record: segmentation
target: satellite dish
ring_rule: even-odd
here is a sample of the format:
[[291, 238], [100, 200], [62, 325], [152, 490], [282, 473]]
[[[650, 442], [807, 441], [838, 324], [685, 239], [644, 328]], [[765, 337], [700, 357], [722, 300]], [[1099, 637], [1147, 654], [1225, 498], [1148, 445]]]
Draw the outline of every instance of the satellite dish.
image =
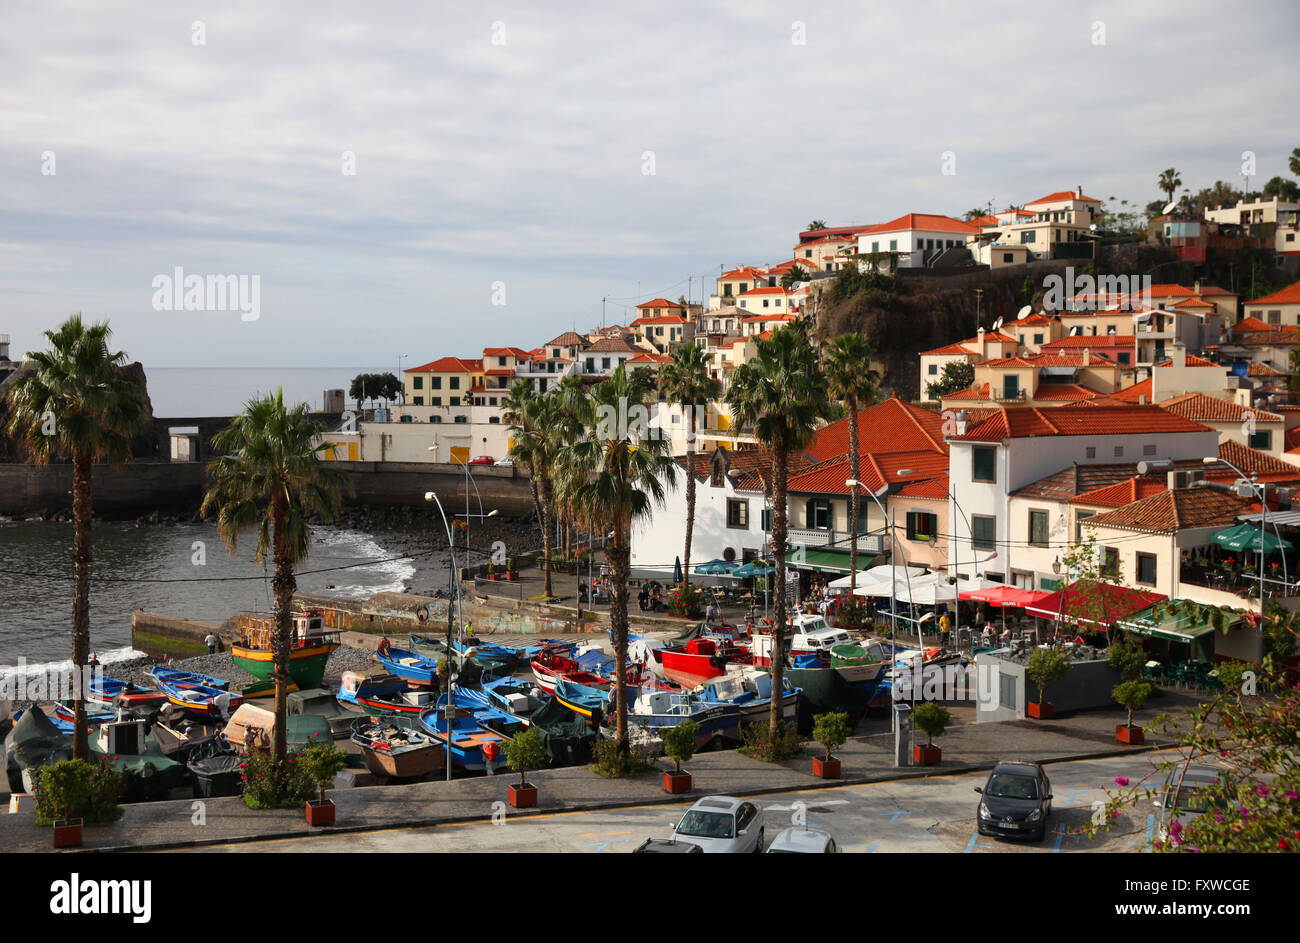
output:
[[1089, 230], [1094, 232], [1098, 230], [1098, 225], [1094, 223], [1089, 225]]
[[1162, 211], [1162, 215], [1168, 215], [1173, 212], [1177, 205], [1177, 202], [1168, 202], [1164, 207]]
[[1070, 329], [1070, 336], [1078, 336], [1080, 328], [1077, 326], [1075, 326]]
[[1023, 319], [1029, 316], [1032, 310], [1032, 305], [1025, 305], [1018, 311], [1017, 320]]
[[999, 317], [992, 326], [992, 330], [996, 332], [999, 330], [1003, 323], [1003, 319]]

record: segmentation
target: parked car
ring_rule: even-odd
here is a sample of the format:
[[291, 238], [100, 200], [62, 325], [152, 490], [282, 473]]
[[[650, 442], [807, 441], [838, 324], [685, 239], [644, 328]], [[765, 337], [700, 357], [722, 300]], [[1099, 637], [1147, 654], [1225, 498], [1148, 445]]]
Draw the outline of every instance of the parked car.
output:
[[766, 850], [767, 854], [782, 853], [809, 854], [838, 853], [839, 850], [832, 836], [824, 830], [805, 827], [788, 827], [780, 832]]
[[751, 802], [727, 796], [708, 796], [697, 801], [685, 814], [673, 830], [675, 840], [699, 845], [707, 853], [762, 853], [764, 833], [759, 808]]
[[703, 853], [704, 849], [700, 845], [688, 842], [665, 839], [656, 839], [650, 838], [633, 850], [633, 853]]
[[496, 466], [513, 467], [515, 464], [514, 460], [510, 458], [504, 458], [506, 459], [499, 460], [494, 463]]
[[480, 456], [471, 460], [468, 464], [471, 465], [491, 465], [495, 464], [494, 458], [490, 456]]
[[1167, 840], [1169, 827], [1176, 820], [1183, 828], [1191, 821], [1212, 808], [1215, 802], [1205, 791], [1219, 779], [1221, 771], [1213, 767], [1193, 765], [1182, 771], [1176, 768], [1167, 774], [1159, 795], [1154, 801], [1156, 809], [1154, 828], [1155, 837], [1161, 841]]
[[1009, 760], [999, 762], [992, 771], [984, 787], [974, 787], [982, 796], [977, 813], [977, 828], [980, 835], [1026, 836], [1041, 840], [1046, 836], [1047, 819], [1050, 815], [1052, 795], [1050, 782], [1042, 766], [1032, 761]]

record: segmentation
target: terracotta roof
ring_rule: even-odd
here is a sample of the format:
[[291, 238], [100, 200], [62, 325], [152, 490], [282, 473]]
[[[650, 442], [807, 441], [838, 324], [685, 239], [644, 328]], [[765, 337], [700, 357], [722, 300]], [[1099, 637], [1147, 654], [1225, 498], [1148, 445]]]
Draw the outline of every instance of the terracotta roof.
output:
[[909, 213], [887, 222], [860, 231], [860, 235], [913, 230], [947, 232], [966, 234], [976, 234], [979, 230], [977, 226], [945, 215]]
[[659, 316], [653, 316], [641, 317], [631, 322], [631, 326], [650, 324], [660, 324], [669, 323], [678, 325], [688, 323], [689, 319], [684, 316], [676, 315], [661, 315]]
[[[1062, 354], [1048, 352], [1035, 355], [1022, 355], [991, 359], [977, 365], [987, 367], [1021, 366], [1036, 367], [1085, 367], [1083, 352]], [[1089, 350], [1089, 365], [1115, 365], [1107, 354], [1116, 352], [1112, 350], [1107, 352]]]
[[[1222, 369], [1226, 371], [1228, 368], [1196, 355], [1188, 354], [1185, 358], [1185, 365], [1188, 367], [1206, 367]], [[1168, 359], [1156, 365], [1160, 367], [1165, 367], [1174, 365], [1172, 359]]]
[[1097, 407], [1086, 410], [1032, 407], [1008, 408], [978, 424], [965, 435], [950, 436], [948, 441], [1000, 442], [1006, 439], [1051, 436], [1141, 434], [1206, 431], [1207, 427], [1170, 413], [1156, 406], [1127, 405]]
[[1279, 423], [1283, 421], [1282, 415], [1258, 409], [1249, 408], [1221, 398], [1201, 393], [1189, 393], [1166, 400], [1159, 404], [1160, 408], [1167, 410], [1185, 418], [1202, 422], [1244, 422], [1249, 414], [1253, 414], [1256, 422]]
[[[863, 453], [887, 448], [906, 451], [931, 450], [947, 454], [942, 429], [945, 421], [939, 413], [912, 405], [894, 396], [884, 401], [860, 411], [857, 418], [861, 432], [860, 449]], [[849, 419], [845, 418], [824, 427], [816, 432], [806, 451], [815, 458], [822, 461], [847, 452], [849, 447]]]
[[1114, 348], [1118, 347], [1133, 349], [1136, 344], [1136, 336], [1131, 334], [1126, 335], [1116, 334], [1098, 335], [1093, 336], [1083, 335], [1067, 336], [1055, 341], [1044, 343], [1041, 347], [1045, 351], [1067, 348]]
[[531, 352], [515, 347], [501, 347], [497, 348], [485, 348], [483, 352], [485, 356], [512, 356], [518, 359], [523, 359], [529, 357]]
[[482, 369], [482, 360], [469, 360], [448, 356], [426, 364], [408, 369], [403, 372], [433, 372], [442, 373], [465, 372], [474, 372]]
[[740, 293], [739, 297], [744, 297], [754, 295], [771, 295], [775, 294], [786, 295], [794, 294], [789, 290], [778, 286], [765, 286], [751, 289], [747, 291]]
[[1275, 304], [1300, 304], [1300, 280], [1278, 291], [1266, 296], [1244, 302], [1248, 305]]
[[592, 343], [583, 353], [629, 352], [640, 353], [640, 349], [632, 346], [626, 341], [618, 337], [604, 337]]
[[1140, 397], [1145, 397], [1146, 403], [1150, 403], [1152, 399], [1152, 393], [1153, 381], [1149, 378], [1109, 395], [1114, 399], [1126, 402], [1138, 403]]
[[1199, 293], [1202, 297], [1223, 296], [1235, 296], [1237, 293], [1226, 290], [1215, 285], [1200, 285]]
[[1289, 453], [1293, 453], [1296, 448], [1300, 446], [1300, 426], [1296, 426], [1291, 429], [1286, 431], [1284, 437], [1284, 448]]
[[[1140, 477], [1137, 472], [1137, 462], [1106, 464], [1076, 464], [1017, 489], [1012, 495], [1067, 501], [1079, 495], [1096, 492]], [[1199, 459], [1187, 459], [1174, 461], [1174, 468], [1178, 470], [1207, 469]], [[1154, 481], [1164, 486], [1167, 477], [1165, 469], [1151, 472], [1144, 480]]]
[[[730, 480], [735, 490], [769, 493], [772, 461], [771, 453], [766, 449], [760, 447], [730, 450], [725, 450]], [[697, 452], [694, 456], [694, 469], [697, 480], [703, 483], [711, 477], [713, 452]], [[789, 476], [795, 476], [815, 464], [811, 457], [801, 452], [789, 455], [787, 465]], [[688, 468], [686, 456], [680, 456], [673, 459], [684, 469]]]
[[662, 298], [657, 298], [637, 305], [637, 309], [648, 308], [672, 308], [683, 309], [684, 305], [672, 302]]
[[566, 346], [585, 346], [587, 342], [586, 338], [572, 331], [564, 333], [557, 337], [546, 343], [545, 347]]
[[[930, 350], [922, 351], [920, 355], [961, 354], [978, 354], [978, 350], [971, 350], [967, 348], [979, 345], [980, 338], [977, 336]], [[986, 332], [985, 339], [1004, 344], [1018, 346], [1020, 342], [1015, 338], [999, 331], [1000, 332]]]
[[1087, 521], [1089, 525], [1162, 533], [1192, 528], [1233, 525], [1240, 514], [1247, 513], [1252, 502], [1232, 494], [1204, 488], [1162, 492], [1139, 500], [1122, 508], [1094, 516]]
[[726, 272], [719, 276], [718, 280], [722, 281], [748, 279], [759, 279], [763, 278], [767, 275], [763, 270], [750, 266], [744, 266]]
[[629, 360], [628, 363], [636, 364], [641, 363], [662, 363], [669, 362], [673, 359], [669, 356], [652, 353], [643, 353]]
[[1081, 493], [1069, 499], [1070, 503], [1120, 508], [1150, 496], [1167, 490], [1166, 480], [1155, 478], [1146, 478], [1135, 476], [1124, 481]]
[[[876, 493], [888, 484], [925, 481], [923, 475], [946, 476], [948, 471], [948, 459], [946, 454], [928, 450], [898, 451], [864, 452], [860, 456], [860, 481], [867, 490]], [[849, 458], [837, 456], [833, 459], [821, 462], [798, 475], [790, 476], [787, 489], [792, 492], [843, 495], [849, 494], [849, 488], [845, 483], [851, 476]], [[921, 473], [904, 477], [897, 474], [902, 468]]]
[[991, 397], [989, 382], [985, 382], [984, 384], [944, 395], [941, 399], [954, 399], [963, 400], [967, 399], [978, 400], [989, 400]]
[[1231, 331], [1235, 333], [1256, 332], [1273, 330], [1277, 328], [1258, 318], [1252, 315], [1244, 318], [1239, 321], [1231, 327]]
[[1084, 196], [1074, 191], [1059, 191], [1050, 194], [1037, 200], [1026, 203], [1025, 207], [1048, 203], [1059, 202], [1067, 200], [1079, 200], [1087, 202], [1099, 203], [1100, 201], [1096, 199]]
[[[1218, 456], [1232, 463], [1247, 473], [1266, 475], [1293, 474], [1300, 478], [1300, 470], [1295, 466], [1274, 457], [1262, 451], [1251, 448], [1241, 443], [1229, 440], [1220, 443], [1218, 447]], [[1216, 478], [1215, 471], [1219, 466], [1206, 465], [1207, 474]], [[1225, 467], [1223, 473], [1229, 475], [1234, 479], [1237, 477], [1236, 473]]]
[[1052, 319], [1041, 313], [1034, 313], [1010, 323], [1006, 325], [1007, 327], [1039, 325], [1052, 323]]
[[1266, 332], [1251, 333], [1235, 339], [1234, 343], [1244, 346], [1292, 346], [1300, 344], [1300, 333], [1271, 330]]
[[508, 368], [497, 368], [485, 371], [485, 376], [513, 376], [515, 371]]
[[1041, 401], [1074, 400], [1093, 399], [1103, 395], [1101, 392], [1078, 384], [1062, 384], [1040, 383], [1035, 391], [1033, 399]]

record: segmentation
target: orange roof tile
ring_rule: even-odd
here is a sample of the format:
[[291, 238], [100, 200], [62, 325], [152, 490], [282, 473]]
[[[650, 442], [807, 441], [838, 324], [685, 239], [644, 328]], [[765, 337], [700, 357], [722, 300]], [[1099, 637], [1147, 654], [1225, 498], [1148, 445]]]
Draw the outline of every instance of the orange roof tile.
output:
[[[931, 450], [946, 453], [947, 449], [942, 430], [944, 421], [939, 413], [918, 407], [892, 396], [891, 398], [860, 411], [857, 418], [860, 430], [860, 449], [864, 453], [885, 447], [909, 451]], [[824, 427], [816, 432], [806, 451], [817, 460], [822, 461], [847, 452], [849, 447], [849, 419], [845, 418]]]
[[637, 309], [648, 308], [676, 308], [680, 309], [684, 307], [683, 305], [669, 301], [663, 298], [657, 298], [637, 305]]
[[1087, 520], [1089, 525], [1153, 532], [1172, 532], [1180, 529], [1230, 525], [1235, 523], [1239, 515], [1248, 512], [1251, 502], [1236, 495], [1208, 489], [1188, 489], [1172, 491], [1167, 490], [1139, 500], [1122, 508], [1097, 515]]
[[965, 234], [978, 234], [979, 227], [945, 215], [909, 213], [888, 222], [862, 230], [859, 235], [872, 234], [911, 230], [949, 232]]
[[1126, 506], [1136, 501], [1167, 490], [1167, 485], [1164, 480], [1134, 476], [1124, 481], [1081, 493], [1069, 499], [1069, 503], [1103, 506], [1118, 508]]
[[466, 372], [474, 372], [482, 369], [482, 360], [470, 360], [448, 356], [429, 363], [408, 369], [403, 372], [435, 372], [439, 373]]
[[1151, 403], [1153, 382], [1150, 378], [1144, 380], [1109, 395], [1113, 398], [1125, 402], [1138, 403], [1140, 398], [1145, 398], [1145, 403]]
[[1300, 304], [1300, 280], [1278, 291], [1266, 296], [1245, 302], [1248, 305], [1271, 304]]
[[1025, 204], [1026, 207], [1041, 204], [1059, 202], [1067, 200], [1079, 200], [1087, 202], [1099, 203], [1100, 201], [1096, 199], [1080, 195], [1074, 191], [1059, 191]]
[[1185, 418], [1201, 422], [1232, 422], [1237, 423], [1245, 421], [1249, 414], [1253, 416], [1256, 422], [1279, 423], [1283, 421], [1282, 415], [1261, 410], [1245, 407], [1224, 399], [1202, 393], [1189, 393], [1168, 399], [1159, 404], [1160, 408], [1167, 410]]
[[1008, 408], [976, 425], [965, 434], [949, 437], [949, 441], [998, 442], [1011, 438], [1054, 436], [1161, 433], [1207, 431], [1207, 427], [1168, 412], [1156, 406], [1126, 405], [1122, 406], [1101, 406], [1084, 410], [1061, 408], [1023, 407]]
[[774, 294], [787, 295], [794, 294], [790, 290], [777, 286], [765, 286], [761, 287], [753, 288], [739, 294], [741, 298], [752, 295], [770, 295]]

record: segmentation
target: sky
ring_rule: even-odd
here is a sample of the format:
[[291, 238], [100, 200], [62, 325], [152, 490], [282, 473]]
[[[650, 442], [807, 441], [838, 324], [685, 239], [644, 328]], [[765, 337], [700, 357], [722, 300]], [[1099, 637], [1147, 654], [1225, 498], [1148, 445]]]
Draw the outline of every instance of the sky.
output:
[[[638, 300], [707, 296], [721, 268], [784, 261], [810, 219], [837, 225], [880, 223], [908, 212], [955, 214], [991, 202], [996, 209], [1081, 185], [1089, 197], [1158, 200], [1157, 174], [1174, 165], [1192, 191], [1222, 179], [1241, 185], [1242, 151], [1256, 154], [1255, 187], [1286, 170], [1286, 157], [1300, 142], [1294, 101], [1300, 5], [1289, 2], [1000, 3], [519, 3], [83, 2], [9, 0], [0, 40], [0, 334], [11, 333], [14, 355], [41, 345], [41, 333], [74, 312], [113, 324], [115, 344], [148, 367], [301, 367], [426, 362], [445, 355], [478, 356], [484, 346], [535, 347], [565, 330], [631, 321]], [[259, 304], [203, 302], [203, 310], [167, 310], [159, 277], [240, 276]]]

